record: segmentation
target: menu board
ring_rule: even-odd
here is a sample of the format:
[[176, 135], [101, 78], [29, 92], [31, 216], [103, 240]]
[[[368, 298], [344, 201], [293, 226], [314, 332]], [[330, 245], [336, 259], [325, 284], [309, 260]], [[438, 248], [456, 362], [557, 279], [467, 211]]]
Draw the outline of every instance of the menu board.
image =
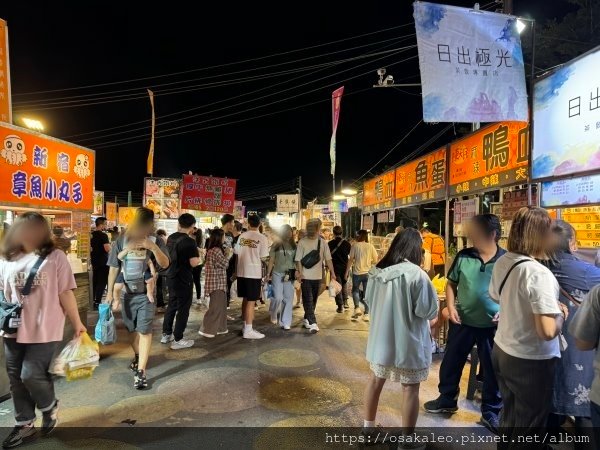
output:
[[94, 207], [92, 215], [98, 216], [102, 216], [104, 213], [104, 192], [100, 191], [94, 191]]
[[241, 222], [245, 216], [245, 206], [244, 206], [242, 201], [235, 201], [234, 204], [234, 210], [232, 214], [233, 214], [236, 220], [240, 220]]
[[564, 65], [549, 75], [535, 82], [533, 107], [534, 115], [534, 147], [532, 157], [532, 175], [534, 179], [541, 179], [576, 174], [600, 169], [600, 87], [598, 81], [598, 74], [600, 66], [600, 46], [594, 50]]
[[72, 229], [76, 234], [77, 238], [77, 254], [78, 258], [85, 259], [89, 258], [90, 251], [91, 233], [90, 216], [88, 213], [74, 212], [71, 217]]
[[363, 218], [362, 228], [366, 230], [372, 231], [374, 226], [374, 216], [372, 215], [364, 215]]
[[397, 206], [405, 206], [418, 203], [439, 201], [445, 199], [446, 193], [446, 149], [445, 147], [402, 166], [396, 168], [395, 195]]
[[[501, 220], [512, 220], [517, 212], [522, 208], [529, 206], [528, 197], [528, 189], [519, 189], [516, 190], [504, 192], [502, 202], [502, 207]], [[537, 205], [537, 193], [532, 191], [532, 205]]]
[[553, 181], [542, 182], [541, 206], [545, 208], [563, 206], [570, 206], [600, 203], [600, 175], [592, 175], [592, 176], [573, 178]]
[[177, 219], [180, 215], [180, 204], [181, 180], [174, 178], [145, 178], [144, 187], [144, 205], [155, 212], [155, 218], [166, 219]]
[[528, 183], [529, 129], [527, 123], [517, 122], [501, 122], [481, 129], [450, 144], [449, 183], [451, 196], [470, 194], [474, 192], [497, 189], [503, 186]]
[[395, 171], [392, 170], [377, 177], [364, 182], [363, 189], [363, 211], [368, 212], [379, 211], [394, 208], [395, 204], [394, 198], [395, 192], [394, 188], [395, 184]]
[[235, 197], [237, 180], [226, 178], [220, 178], [208, 176], [188, 175], [183, 175], [182, 203], [182, 208], [187, 209], [201, 211], [223, 213], [233, 213], [235, 204]]
[[461, 237], [466, 235], [466, 224], [474, 217], [478, 214], [479, 206], [479, 198], [472, 198], [472, 199], [457, 201], [454, 202], [454, 215], [453, 226], [454, 236]]
[[566, 221], [575, 228], [578, 246], [582, 248], [600, 248], [600, 206], [586, 206], [574, 208], [566, 208], [562, 210], [562, 219]]

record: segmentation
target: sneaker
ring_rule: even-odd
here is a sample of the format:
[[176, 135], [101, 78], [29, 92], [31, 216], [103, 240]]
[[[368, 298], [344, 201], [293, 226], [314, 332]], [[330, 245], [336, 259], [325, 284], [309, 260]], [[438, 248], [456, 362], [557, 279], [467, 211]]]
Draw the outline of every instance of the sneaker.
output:
[[143, 370], [138, 370], [134, 376], [134, 388], [138, 390], [142, 390], [147, 388], [148, 384], [145, 371]]
[[199, 329], [198, 334], [206, 338], [214, 338], [215, 336], [216, 335], [205, 333], [201, 330], [200, 331]]
[[320, 331], [318, 325], [316, 323], [309, 325], [309, 330], [311, 334], [314, 334]]
[[249, 331], [244, 331], [243, 336], [244, 339], [252, 339], [256, 340], [257, 339], [261, 339], [265, 337], [265, 335], [253, 329]]
[[303, 322], [303, 327], [307, 329], [310, 329], [310, 324], [308, 320], [306, 319], [304, 319]]
[[223, 331], [219, 331], [218, 330], [217, 335], [224, 335], [229, 333], [229, 330], [227, 329]]
[[21, 445], [28, 438], [36, 434], [36, 431], [33, 422], [28, 425], [18, 425], [14, 427], [11, 433], [7, 436], [3, 442], [2, 447], [6, 449], [16, 447]]
[[278, 320], [276, 316], [274, 318], [273, 315], [271, 315], [270, 320], [271, 323], [275, 325], [278, 323]]
[[161, 339], [161, 344], [166, 344], [171, 343], [174, 339], [174, 338], [173, 334], [164, 334], [163, 332]]
[[340, 305], [339, 307], [338, 305], [336, 312], [339, 313], [343, 313], [344, 311], [343, 307]]
[[354, 319], [356, 319], [363, 315], [363, 313], [360, 307], [356, 307], [354, 310], [354, 313], [352, 317]]
[[439, 396], [438, 399], [426, 402], [425, 401], [424, 407], [425, 411], [436, 414], [451, 413], [458, 411], [458, 407], [456, 405], [452, 406], [444, 406], [441, 401]]
[[42, 425], [41, 432], [42, 436], [47, 436], [51, 434], [54, 430], [58, 424], [59, 401], [56, 400], [54, 407], [49, 411], [43, 413], [42, 421]]
[[363, 321], [366, 322], [370, 322], [369, 315], [370, 314], [366, 313], [363, 316]]
[[500, 425], [498, 417], [494, 416], [490, 416], [486, 417], [482, 416], [480, 419], [480, 424], [484, 426], [486, 428], [493, 433], [497, 435], [500, 434], [498, 430]]
[[287, 331], [288, 331], [292, 328], [290, 326], [286, 325], [282, 325], [281, 328]]
[[170, 347], [172, 350], [176, 350], [188, 348], [192, 347], [194, 345], [194, 341], [192, 340], [182, 338], [181, 340], [177, 341], [173, 341]]
[[232, 307], [228, 306], [227, 305], [226, 310], [230, 310], [231, 308]]
[[350, 307], [347, 299], [345, 300], [344, 300], [343, 304], [343, 308], [345, 309], [349, 309]]
[[131, 362], [129, 366], [129, 369], [134, 372], [137, 372], [138, 368], [138, 359], [136, 356]]

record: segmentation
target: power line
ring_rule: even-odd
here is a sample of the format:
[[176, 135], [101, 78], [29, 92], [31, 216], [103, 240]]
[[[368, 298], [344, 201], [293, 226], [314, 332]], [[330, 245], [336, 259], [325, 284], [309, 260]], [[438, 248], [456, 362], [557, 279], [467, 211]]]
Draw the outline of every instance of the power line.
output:
[[90, 85], [66, 88], [28, 92], [13, 94], [13, 96], [20, 96], [41, 94], [45, 93], [69, 91], [76, 90], [115, 85], [166, 77], [180, 75], [219, 68], [228, 67], [234, 65], [257, 61], [304, 51], [348, 41], [408, 26], [413, 25], [413, 22], [396, 26], [345, 38], [292, 50], [254, 58], [199, 68], [165, 74], [118, 81], [94, 84]]

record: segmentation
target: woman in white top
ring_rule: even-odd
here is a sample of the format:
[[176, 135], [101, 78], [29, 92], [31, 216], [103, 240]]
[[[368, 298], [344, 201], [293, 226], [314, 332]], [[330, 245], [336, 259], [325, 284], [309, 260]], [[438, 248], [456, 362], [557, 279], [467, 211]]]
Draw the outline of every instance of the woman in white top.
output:
[[377, 263], [378, 259], [377, 249], [369, 242], [367, 230], [359, 230], [357, 234], [357, 241], [351, 248], [346, 274], [347, 280], [351, 269], [352, 271], [352, 293], [355, 309], [353, 319], [360, 317], [363, 313], [360, 307], [361, 302], [364, 306], [364, 312], [363, 320], [369, 322], [369, 310], [368, 306], [364, 301], [364, 294], [367, 290], [368, 274], [371, 268]]
[[[499, 428], [521, 435], [539, 433], [545, 426], [551, 409], [555, 369], [560, 355], [559, 335], [568, 311], [565, 305], [559, 302], [559, 286], [551, 271], [535, 259], [547, 259], [551, 238], [551, 219], [545, 210], [533, 206], [520, 209], [513, 220], [508, 241], [508, 252], [496, 262], [490, 285], [490, 297], [500, 303], [499, 323], [492, 355], [493, 364], [504, 404]], [[526, 448], [544, 448], [544, 444], [528, 443]], [[515, 444], [509, 444], [508, 448], [520, 448], [515, 435]]]

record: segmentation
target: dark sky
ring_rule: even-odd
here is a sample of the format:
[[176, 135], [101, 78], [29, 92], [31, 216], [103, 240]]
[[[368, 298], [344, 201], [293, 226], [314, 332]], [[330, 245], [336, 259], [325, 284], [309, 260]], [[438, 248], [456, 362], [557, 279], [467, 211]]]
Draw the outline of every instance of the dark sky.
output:
[[[307, 196], [328, 195], [331, 191], [328, 156], [331, 129], [330, 94], [337, 85], [344, 84], [347, 92], [365, 91], [344, 97], [338, 134], [338, 178], [350, 182], [371, 167], [420, 119], [422, 112], [418, 88], [407, 88], [406, 93], [388, 89], [367, 89], [376, 81], [376, 68], [387, 65], [396, 79], [419, 82], [418, 60], [397, 63], [416, 54], [416, 48], [375, 61], [379, 56], [353, 61], [297, 79], [308, 72], [285, 74], [262, 80], [168, 95], [160, 90], [268, 74], [416, 44], [414, 36], [402, 41], [391, 40], [415, 33], [413, 24], [381, 33], [259, 61], [124, 84], [24, 96], [13, 95], [13, 102], [33, 102], [38, 106], [16, 107], [14, 111], [43, 119], [50, 135], [62, 138], [148, 119], [150, 114], [148, 98], [81, 107], [81, 99], [93, 99], [95, 94], [144, 96], [147, 86], [156, 90], [157, 131], [192, 124], [173, 133], [229, 122], [322, 100], [318, 104], [249, 121], [156, 140], [155, 175], [177, 176], [186, 171], [238, 178], [240, 189], [248, 192], [252, 187], [284, 182], [302, 174]], [[9, 24], [13, 94], [100, 84], [186, 71], [303, 48], [412, 22], [412, 1], [345, 2], [332, 0], [315, 2], [197, 2], [158, 2], [155, 6], [148, 2], [74, 1], [5, 1], [0, 4], [0, 14]], [[67, 139], [97, 150], [96, 187], [101, 190], [141, 192], [149, 140], [104, 148], [102, 144], [118, 139], [149, 136], [149, 128], [112, 136], [106, 135], [149, 125], [141, 124]], [[541, 21], [565, 13], [564, 1], [515, 0], [516, 14], [528, 14]], [[380, 167], [398, 162], [444, 126], [422, 124]], [[37, 110], [42, 102], [80, 95], [77, 107]], [[358, 46], [364, 47], [342, 53], [271, 68], [262, 67]], [[217, 111], [221, 108], [305, 83], [309, 84], [267, 98]], [[264, 108], [232, 115], [237, 112], [299, 94], [305, 94]], [[260, 89], [263, 91], [210, 106], [205, 105]], [[203, 115], [168, 124], [162, 122], [202, 113]], [[186, 115], [161, 116], [200, 106]], [[449, 133], [428, 151], [453, 138]], [[446, 3], [472, 7], [472, 2], [454, 1]], [[227, 73], [256, 68], [264, 69], [238, 74]], [[196, 80], [162, 87], [157, 84]], [[347, 82], [341, 81], [365, 72], [369, 73]], [[132, 89], [122, 94], [113, 91]]]

